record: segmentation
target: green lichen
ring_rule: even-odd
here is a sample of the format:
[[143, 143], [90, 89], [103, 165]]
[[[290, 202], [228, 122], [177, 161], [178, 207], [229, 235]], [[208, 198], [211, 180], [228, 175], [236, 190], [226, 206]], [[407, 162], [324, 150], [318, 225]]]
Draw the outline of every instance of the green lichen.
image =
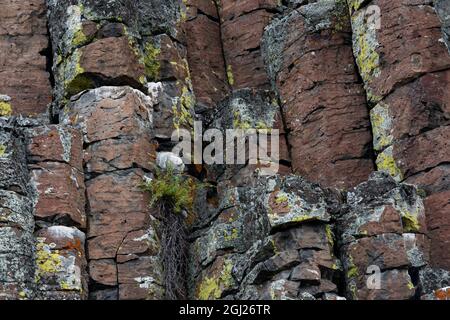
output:
[[275, 203], [279, 205], [285, 203], [289, 201], [287, 200], [289, 200], [287, 195], [285, 194], [279, 194], [276, 196]]
[[358, 34], [357, 39], [358, 47], [359, 51], [357, 55], [357, 63], [359, 67], [361, 75], [365, 81], [370, 81], [379, 71], [380, 57], [372, 43], [368, 41], [368, 34]]
[[239, 233], [237, 229], [235, 228], [234, 228], [230, 231], [232, 232], [224, 231], [224, 239], [227, 241], [231, 241], [235, 240], [239, 237]]
[[233, 66], [229, 65], [227, 67], [227, 77], [229, 85], [233, 86], [235, 83], [234, 75], [233, 74], [232, 67]]
[[299, 223], [307, 221], [316, 220], [316, 218], [314, 217], [309, 216], [305, 215], [301, 215], [303, 216], [298, 216], [293, 218], [292, 221], [292, 222]]
[[233, 265], [231, 260], [227, 260], [224, 262], [223, 269], [217, 277], [207, 277], [200, 283], [198, 291], [198, 298], [201, 300], [220, 299], [224, 291], [229, 288], [233, 285], [232, 270]]
[[54, 274], [60, 271], [62, 264], [62, 260], [58, 250], [52, 251], [47, 244], [45, 244], [42, 240], [38, 239], [38, 242], [36, 246], [36, 262], [37, 266], [36, 275], [36, 282], [39, 282], [42, 276], [48, 275], [50, 274]]
[[12, 115], [12, 107], [10, 103], [8, 102], [0, 101], [0, 117], [7, 117]]
[[370, 114], [373, 133], [374, 139], [374, 150], [380, 151], [392, 144], [393, 140], [393, 136], [391, 134], [392, 120], [389, 114], [389, 107], [383, 103], [379, 103], [377, 106], [372, 109]]
[[0, 158], [4, 156], [6, 152], [6, 146], [2, 144], [0, 144]]
[[383, 171], [388, 173], [389, 174], [397, 181], [402, 181], [403, 179], [403, 175], [401, 171], [398, 167], [393, 156], [393, 148], [392, 146], [388, 148], [384, 151], [385, 152], [380, 153], [377, 159], [376, 163], [379, 171]]
[[420, 230], [420, 224], [416, 216], [415, 216], [409, 212], [402, 212], [402, 220], [403, 228], [404, 232], [408, 233], [412, 233], [417, 232]]
[[183, 127], [188, 127], [193, 128], [194, 124], [194, 120], [193, 115], [195, 106], [195, 102], [193, 96], [189, 90], [187, 86], [183, 86], [181, 91], [181, 95], [173, 105], [172, 107], [173, 117], [173, 122], [174, 128], [178, 130]]
[[252, 128], [250, 127], [252, 127], [250, 123], [241, 119], [241, 115], [239, 111], [235, 111], [233, 114], [233, 128], [236, 129], [247, 130]]
[[407, 285], [408, 289], [411, 290], [415, 290], [415, 286], [414, 285], [410, 280]]
[[144, 55], [143, 64], [144, 62], [146, 76], [150, 79], [155, 81], [159, 78], [160, 70], [160, 62], [159, 57], [161, 53], [161, 49], [157, 47], [153, 44], [153, 43], [149, 42], [145, 45], [144, 51]]
[[332, 229], [330, 225], [326, 225], [325, 229], [328, 242], [330, 246], [330, 248], [333, 248], [334, 246], [334, 235]]
[[74, 47], [78, 47], [83, 45], [90, 41], [89, 40], [81, 28], [75, 32], [72, 40], [72, 44]]

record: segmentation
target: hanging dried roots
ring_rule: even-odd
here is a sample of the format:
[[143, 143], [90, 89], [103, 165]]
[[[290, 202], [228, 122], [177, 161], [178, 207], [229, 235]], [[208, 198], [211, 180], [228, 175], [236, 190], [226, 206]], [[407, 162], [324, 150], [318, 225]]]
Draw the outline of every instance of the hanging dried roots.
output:
[[185, 218], [182, 214], [174, 212], [173, 205], [164, 201], [160, 201], [158, 207], [159, 213], [162, 223], [161, 253], [164, 275], [165, 298], [169, 300], [182, 300], [187, 298], [187, 289], [186, 277], [188, 254], [188, 242], [187, 238], [188, 234]]

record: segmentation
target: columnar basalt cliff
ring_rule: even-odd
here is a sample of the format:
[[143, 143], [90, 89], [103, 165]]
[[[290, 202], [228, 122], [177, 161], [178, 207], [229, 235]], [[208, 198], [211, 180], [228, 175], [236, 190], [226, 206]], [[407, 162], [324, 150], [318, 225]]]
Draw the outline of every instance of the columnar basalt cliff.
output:
[[[179, 298], [198, 299], [290, 299], [297, 300], [450, 299], [450, 6], [447, 0], [172, 0], [0, 0], [0, 299], [81, 300], [123, 300], [166, 299], [170, 288], [181, 288]], [[246, 154], [239, 164], [182, 164], [179, 155], [172, 154], [174, 133], [196, 132], [196, 121], [217, 134], [226, 134], [228, 129], [281, 133], [267, 145], [257, 145], [269, 152], [263, 164], [258, 155]], [[167, 222], [161, 214], [180, 214], [188, 237], [181, 236], [179, 277], [166, 277], [174, 265], [167, 266]], [[152, 200], [167, 194], [184, 199], [156, 208]], [[176, 175], [179, 186], [160, 181], [160, 171]], [[277, 163], [279, 173], [263, 174], [269, 165]], [[206, 143], [193, 150], [212, 154]], [[278, 158], [273, 150], [274, 143], [280, 149]]]

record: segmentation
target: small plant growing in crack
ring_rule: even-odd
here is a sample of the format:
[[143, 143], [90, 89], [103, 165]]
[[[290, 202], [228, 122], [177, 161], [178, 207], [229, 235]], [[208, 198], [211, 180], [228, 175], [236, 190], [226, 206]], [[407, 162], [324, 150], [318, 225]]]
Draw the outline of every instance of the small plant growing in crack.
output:
[[165, 297], [169, 300], [177, 300], [186, 299], [187, 295], [186, 289], [187, 285], [186, 280], [186, 272], [188, 256], [188, 225], [193, 219], [193, 206], [194, 192], [197, 187], [193, 180], [174, 172], [173, 168], [169, 167], [164, 171], [157, 169], [154, 178], [144, 183], [143, 190], [149, 193], [150, 197], [150, 206], [156, 209], [157, 218], [161, 220], [162, 232], [161, 243], [161, 256], [164, 272], [164, 277]]

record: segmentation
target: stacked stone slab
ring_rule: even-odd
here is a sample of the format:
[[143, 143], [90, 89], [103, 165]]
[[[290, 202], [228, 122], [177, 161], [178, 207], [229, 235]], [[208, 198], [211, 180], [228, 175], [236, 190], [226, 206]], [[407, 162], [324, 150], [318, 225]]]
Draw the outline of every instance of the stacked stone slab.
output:
[[233, 89], [239, 89], [252, 87], [262, 89], [269, 89], [270, 85], [261, 55], [261, 40], [264, 29], [269, 23], [271, 19], [280, 7], [280, 1], [274, 0], [255, 1], [249, 0], [238, 1], [230, 0], [222, 0], [217, 2], [221, 21], [221, 30], [228, 82]]
[[[449, 223], [448, 215], [449, 205], [449, 171], [448, 162], [450, 158], [449, 145], [449, 78], [450, 56], [443, 38], [439, 16], [443, 22], [444, 34], [448, 29], [446, 25], [446, 18], [449, 14], [448, 7], [443, 1], [437, 1], [436, 6], [437, 14], [430, 1], [416, 1], [414, 7], [407, 1], [396, 2], [380, 0], [372, 1], [348, 1], [351, 14], [353, 34], [353, 49], [371, 108], [371, 117], [374, 139], [374, 148], [377, 154], [377, 166], [379, 170], [388, 172], [398, 181], [405, 181], [419, 186], [428, 196], [425, 202], [429, 231], [432, 240], [431, 249], [432, 265], [448, 269], [450, 265], [448, 245]], [[376, 18], [377, 13], [381, 14], [381, 19]]]
[[28, 299], [34, 297], [34, 239], [33, 235], [34, 225], [32, 206], [28, 186], [27, 188], [28, 174], [26, 160], [26, 145], [24, 136], [17, 124], [4, 118], [0, 118], [0, 299]]
[[268, 72], [274, 88], [278, 93], [281, 101], [292, 158], [292, 165], [294, 172], [312, 181], [316, 181], [325, 186], [348, 188], [366, 180], [370, 173], [374, 170], [371, 141], [370, 124], [364, 91], [355, 66], [350, 43], [351, 33], [347, 8], [342, 1], [324, 0], [302, 6], [274, 20], [266, 29], [263, 41], [263, 54]]
[[7, 116], [12, 114], [33, 115], [43, 113], [51, 102], [52, 95], [51, 90], [50, 76], [47, 70], [47, 59], [46, 55], [49, 44], [47, 33], [45, 0], [0, 0], [1, 9], [0, 16], [1, 25], [0, 32], [0, 116]]
[[370, 179], [348, 192], [346, 205], [342, 208], [342, 215], [339, 220], [339, 246], [344, 267], [348, 298], [362, 300], [406, 300], [419, 297], [421, 290], [419, 286], [419, 272], [429, 265], [429, 245], [423, 201], [414, 186], [396, 183], [389, 175], [379, 172], [372, 175]]
[[221, 32], [218, 11], [214, 1], [206, 0], [186, 0], [187, 10], [187, 15], [185, 24], [186, 40], [189, 66], [191, 74], [193, 88], [197, 99], [197, 103], [202, 107], [207, 109], [214, 108], [223, 99], [229, 91], [229, 86], [225, 67], [225, 63], [221, 38]]
[[143, 182], [144, 175], [151, 169], [150, 159], [155, 156], [155, 147], [152, 143], [152, 127], [153, 101], [138, 90], [127, 87], [102, 87], [84, 92], [72, 98], [61, 118], [64, 124], [73, 126], [82, 131], [84, 146], [84, 169], [86, 176], [86, 183], [88, 206], [88, 223], [87, 244], [90, 280], [91, 284], [91, 297], [95, 299], [141, 299], [162, 297], [161, 278], [161, 265], [158, 257], [159, 247], [156, 232], [156, 223], [148, 211], [148, 199], [139, 187]]
[[333, 254], [333, 233], [329, 224], [331, 216], [340, 200], [338, 195], [321, 189], [318, 185], [311, 184], [299, 177], [293, 176], [282, 177], [277, 175], [269, 177], [255, 177], [250, 184], [238, 187], [225, 187], [219, 190], [219, 202], [217, 211], [211, 211], [211, 217], [204, 217], [193, 234], [194, 240], [191, 250], [190, 293], [192, 298], [201, 299], [337, 299], [337, 286], [333, 281], [340, 264]]
[[[253, 172], [258, 168], [268, 168], [276, 162], [277, 166], [276, 171], [271, 174], [290, 174], [290, 157], [286, 142], [283, 122], [276, 96], [268, 90], [247, 89], [234, 90], [229, 96], [218, 104], [214, 112], [205, 117], [207, 129], [219, 130], [223, 137], [223, 165], [213, 165], [207, 167], [207, 178], [211, 181], [219, 182], [225, 184], [240, 185], [246, 182], [246, 178], [253, 177]], [[240, 130], [244, 136], [237, 139], [246, 142], [244, 149], [245, 154], [242, 160], [242, 151], [238, 151], [239, 142], [235, 141], [234, 146], [228, 144], [230, 137], [226, 135], [231, 133], [226, 130]], [[272, 135], [278, 145], [277, 150], [271, 148]], [[262, 145], [260, 134], [266, 134], [267, 144]], [[234, 152], [234, 164], [225, 164], [228, 158], [232, 157]], [[250, 139], [251, 134], [249, 130], [253, 130], [254, 137], [259, 137], [257, 142]], [[274, 151], [278, 151], [279, 156], [272, 155]], [[278, 133], [273, 132], [274, 128]], [[244, 163], [238, 162], [244, 160]]]
[[41, 125], [35, 122], [33, 127], [24, 128], [27, 138], [27, 152], [30, 175], [29, 187], [32, 195], [35, 221], [36, 253], [36, 270], [35, 278], [37, 299], [60, 300], [86, 299], [88, 291], [86, 267], [85, 242], [86, 219], [85, 208], [85, 189], [83, 166], [83, 144], [81, 132], [73, 128], [60, 125]]

